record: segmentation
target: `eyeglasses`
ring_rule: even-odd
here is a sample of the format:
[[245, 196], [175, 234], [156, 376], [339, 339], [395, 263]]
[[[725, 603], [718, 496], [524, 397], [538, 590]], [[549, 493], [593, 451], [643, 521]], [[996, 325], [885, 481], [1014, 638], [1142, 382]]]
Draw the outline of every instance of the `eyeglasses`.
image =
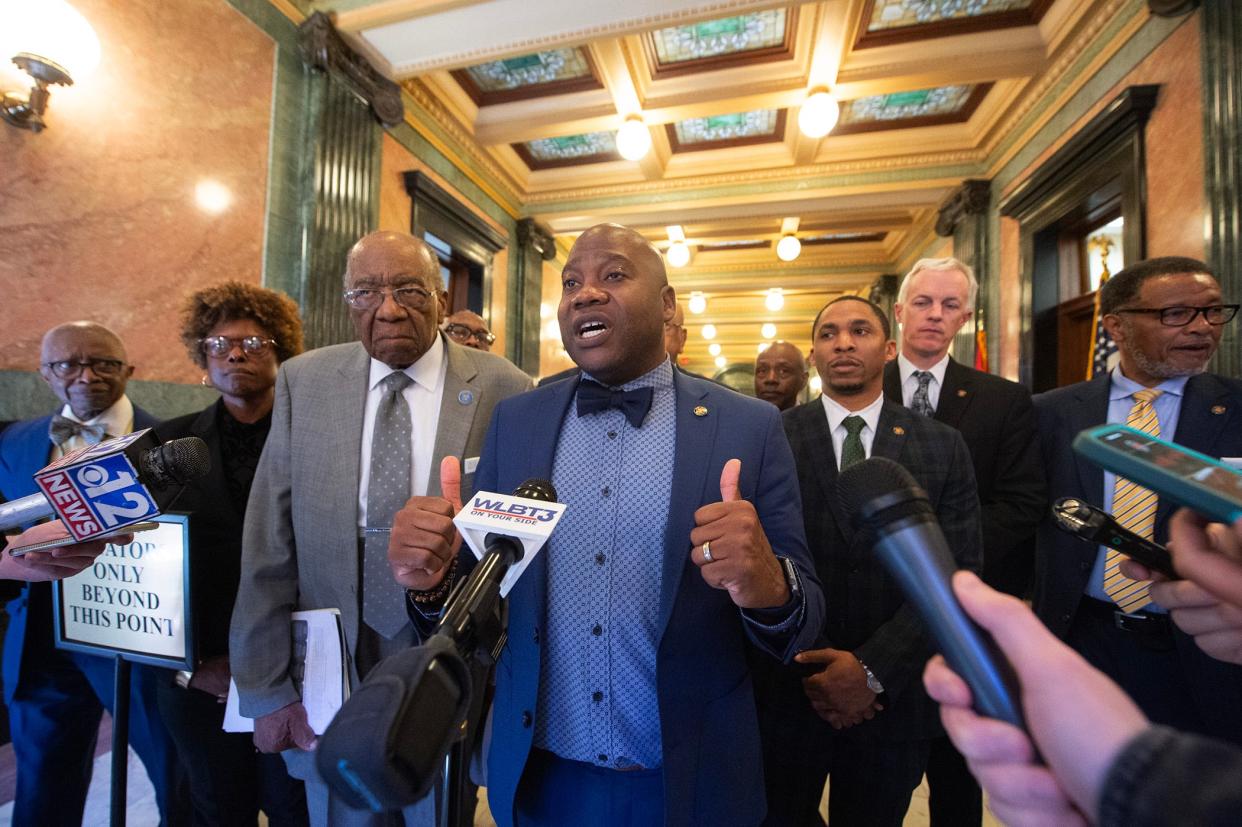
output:
[[78, 377], [84, 368], [89, 367], [96, 376], [107, 378], [118, 376], [126, 365], [123, 361], [112, 359], [89, 359], [84, 361], [61, 360], [43, 363], [43, 367], [48, 368], [57, 377], [63, 379], [69, 379]]
[[464, 325], [456, 323], [449, 323], [444, 328], [445, 333], [455, 341], [462, 343], [466, 342], [473, 338], [477, 341], [490, 345], [493, 344], [496, 338], [494, 334], [485, 329], [479, 330], [472, 329]]
[[361, 288], [344, 291], [343, 296], [346, 302], [354, 309], [366, 311], [378, 308], [383, 303], [385, 295], [391, 295], [396, 303], [408, 309], [419, 311], [426, 309], [432, 299], [432, 293], [423, 287], [414, 285], [406, 285], [389, 289], [377, 288]]
[[252, 336], [238, 338], [218, 336], [204, 338], [200, 340], [200, 346], [204, 353], [212, 357], [223, 358], [229, 355], [235, 347], [240, 346], [245, 354], [258, 355], [277, 345], [274, 339]]
[[1165, 326], [1182, 327], [1191, 324], [1200, 313], [1210, 325], [1217, 326], [1224, 325], [1232, 320], [1239, 309], [1239, 304], [1200, 307], [1184, 306], [1173, 306], [1162, 308], [1137, 308], [1119, 309], [1114, 313], [1158, 314], [1160, 323]]

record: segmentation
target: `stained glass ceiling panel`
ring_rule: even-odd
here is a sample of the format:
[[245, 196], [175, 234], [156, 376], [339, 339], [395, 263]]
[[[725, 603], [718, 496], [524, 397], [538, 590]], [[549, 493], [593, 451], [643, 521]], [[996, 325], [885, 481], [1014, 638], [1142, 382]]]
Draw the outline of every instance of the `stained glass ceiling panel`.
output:
[[946, 21], [974, 18], [1011, 11], [1025, 10], [1031, 7], [1033, 0], [874, 0], [867, 31], [874, 32]]
[[684, 120], [676, 123], [674, 128], [679, 144], [694, 144], [750, 138], [773, 136], [777, 127], [777, 109], [767, 109]]
[[841, 106], [840, 124], [845, 125], [901, 120], [958, 113], [967, 102], [975, 87], [971, 85], [956, 85], [860, 98], [846, 102]]
[[465, 70], [483, 93], [516, 89], [591, 76], [591, 70], [585, 54], [581, 48], [567, 48], [541, 52], [472, 66]]
[[543, 139], [526, 142], [525, 146], [531, 157], [538, 162], [547, 162], [570, 161], [598, 156], [611, 155], [616, 153], [615, 136], [613, 132], [604, 131], [583, 134]]
[[652, 35], [657, 58], [662, 66], [724, 55], [737, 54], [780, 45], [784, 42], [787, 10], [783, 8], [656, 30]]

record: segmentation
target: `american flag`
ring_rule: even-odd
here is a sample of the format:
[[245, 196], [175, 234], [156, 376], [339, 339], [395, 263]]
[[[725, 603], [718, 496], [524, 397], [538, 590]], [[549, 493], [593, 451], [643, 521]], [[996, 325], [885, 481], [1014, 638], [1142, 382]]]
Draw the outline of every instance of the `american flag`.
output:
[[[1119, 358], [1117, 354], [1117, 346], [1111, 338], [1103, 324], [1100, 312], [1100, 290], [1097, 289], [1094, 302], [1093, 321], [1093, 338], [1090, 358], [1087, 367], [1087, 378], [1090, 379], [1100, 374], [1109, 372], [1116, 364]], [[1101, 277], [1100, 285], [1101, 289], [1107, 277], [1107, 273]]]

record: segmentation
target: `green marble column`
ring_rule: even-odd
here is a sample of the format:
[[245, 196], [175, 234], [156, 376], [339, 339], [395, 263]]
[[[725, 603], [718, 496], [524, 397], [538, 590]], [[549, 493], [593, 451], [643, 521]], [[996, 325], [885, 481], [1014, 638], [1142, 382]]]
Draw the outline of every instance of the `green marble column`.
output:
[[[1206, 232], [1207, 259], [1219, 278], [1226, 303], [1242, 302], [1242, 188], [1242, 11], [1235, 2], [1219, 1], [1203, 3], [1200, 13], [1202, 44], [1202, 81], [1204, 100], [1205, 189], [1208, 210]], [[1239, 319], [1225, 326], [1212, 370], [1235, 378], [1242, 375], [1242, 338], [1239, 334]]]
[[974, 317], [958, 332], [951, 349], [954, 359], [967, 366], [974, 366], [976, 352], [976, 323], [981, 321], [989, 333], [989, 341], [996, 336], [993, 309], [997, 292], [991, 288], [992, 279], [988, 272], [988, 210], [990, 203], [990, 182], [982, 179], [968, 179], [940, 206], [936, 229], [938, 235], [953, 237], [954, 257], [971, 267], [979, 283], [979, 288]]
[[517, 221], [515, 254], [517, 258], [516, 278], [510, 286], [506, 324], [508, 330], [506, 356], [519, 367], [532, 375], [538, 375], [540, 366], [540, 309], [542, 293], [542, 263], [555, 257], [555, 244], [551, 233], [540, 226], [531, 217]]

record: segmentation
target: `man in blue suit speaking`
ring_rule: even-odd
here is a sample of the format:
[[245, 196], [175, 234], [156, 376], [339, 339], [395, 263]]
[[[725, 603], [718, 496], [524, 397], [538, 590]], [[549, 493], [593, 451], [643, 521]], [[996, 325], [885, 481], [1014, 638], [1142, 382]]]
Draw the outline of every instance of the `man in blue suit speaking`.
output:
[[[764, 816], [763, 780], [748, 653], [753, 647], [785, 662], [809, 645], [823, 618], [822, 592], [806, 549], [793, 459], [775, 407], [673, 369], [664, 348], [662, 331], [677, 307], [660, 255], [640, 234], [618, 225], [597, 225], [579, 236], [563, 269], [559, 322], [566, 349], [582, 371], [581, 379], [548, 385], [498, 404], [476, 474], [476, 490], [509, 492], [531, 476], [551, 479], [567, 509], [553, 535], [510, 592], [508, 641], [498, 664], [487, 777], [489, 802], [497, 825], [756, 825]], [[389, 560], [416, 613], [431, 620], [453, 581], [465, 576], [476, 560], [455, 535], [451, 519], [461, 502], [428, 497], [411, 499], [393, 522]]]

